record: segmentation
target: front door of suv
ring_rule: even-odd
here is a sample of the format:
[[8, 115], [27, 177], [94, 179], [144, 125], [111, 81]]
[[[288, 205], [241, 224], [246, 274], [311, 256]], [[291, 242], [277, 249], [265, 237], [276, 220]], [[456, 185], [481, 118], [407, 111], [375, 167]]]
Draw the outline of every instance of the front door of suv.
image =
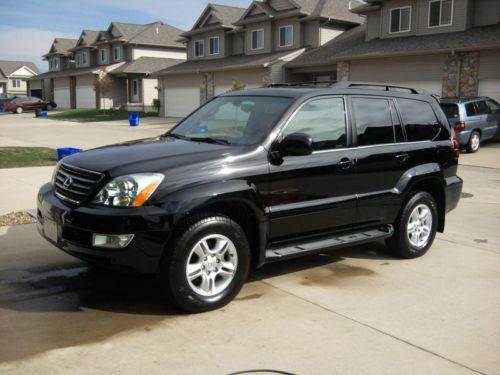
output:
[[311, 99], [302, 104], [289, 120], [280, 137], [281, 139], [292, 133], [306, 133], [312, 137], [314, 150], [309, 156], [284, 156], [281, 165], [270, 164], [270, 188], [267, 205], [270, 222], [270, 240], [274, 242], [282, 240], [308, 236], [342, 229], [355, 223], [356, 199], [352, 184], [355, 174], [354, 151], [348, 147], [350, 141], [345, 98], [338, 96], [325, 96]]
[[355, 126], [357, 175], [356, 176], [356, 192], [358, 196], [357, 225], [361, 227], [367, 227], [390, 223], [395, 219], [401, 205], [401, 195], [396, 192], [395, 188], [398, 182], [408, 168], [410, 156], [409, 148], [405, 141], [401, 123], [394, 102], [392, 98], [369, 96], [351, 96], [350, 100], [353, 119]]

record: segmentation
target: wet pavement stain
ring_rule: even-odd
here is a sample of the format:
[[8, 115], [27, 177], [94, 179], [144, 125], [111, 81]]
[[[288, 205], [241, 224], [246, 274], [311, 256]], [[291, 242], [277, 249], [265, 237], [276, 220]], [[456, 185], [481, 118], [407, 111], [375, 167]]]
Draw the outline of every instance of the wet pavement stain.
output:
[[461, 194], [461, 198], [470, 198], [474, 196], [473, 194], [465, 192], [462, 192]]
[[239, 301], [252, 300], [257, 299], [263, 296], [261, 295], [263, 294], [256, 293], [245, 296], [236, 298], [235, 297], [235, 301]]
[[178, 314], [165, 300], [158, 290], [153, 278], [124, 275], [114, 272], [92, 270], [79, 263], [79, 267], [47, 269], [17, 270], [0, 270], [0, 362], [17, 360], [21, 358], [53, 349], [101, 341], [124, 331], [136, 329], [151, 330], [153, 325]]
[[473, 239], [474, 242], [479, 243], [488, 243], [488, 239]]
[[326, 265], [320, 268], [305, 272], [306, 274], [299, 283], [302, 285], [307, 286], [315, 284], [318, 285], [323, 285], [334, 286], [344, 279], [349, 278], [372, 276], [376, 273], [366, 268], [339, 263], [335, 263]]

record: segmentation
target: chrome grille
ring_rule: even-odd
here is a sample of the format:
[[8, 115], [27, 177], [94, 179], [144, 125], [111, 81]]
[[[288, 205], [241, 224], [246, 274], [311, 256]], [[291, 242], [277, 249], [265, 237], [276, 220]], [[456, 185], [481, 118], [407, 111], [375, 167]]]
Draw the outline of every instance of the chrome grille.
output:
[[104, 176], [102, 173], [92, 171], [71, 166], [65, 164], [61, 164], [58, 171], [55, 182], [55, 195], [61, 199], [78, 205], [85, 201], [95, 189]]

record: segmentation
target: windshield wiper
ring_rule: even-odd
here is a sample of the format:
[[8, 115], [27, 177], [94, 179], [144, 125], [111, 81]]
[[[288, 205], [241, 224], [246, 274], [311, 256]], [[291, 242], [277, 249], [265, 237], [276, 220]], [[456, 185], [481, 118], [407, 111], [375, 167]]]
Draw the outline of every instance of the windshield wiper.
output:
[[230, 143], [230, 141], [223, 139], [207, 137], [191, 137], [190, 140], [197, 142], [203, 142], [216, 144], [225, 145], [229, 145]]
[[167, 133], [163, 136], [168, 137], [172, 137], [177, 139], [190, 141], [191, 140], [190, 138], [183, 135], [172, 133]]

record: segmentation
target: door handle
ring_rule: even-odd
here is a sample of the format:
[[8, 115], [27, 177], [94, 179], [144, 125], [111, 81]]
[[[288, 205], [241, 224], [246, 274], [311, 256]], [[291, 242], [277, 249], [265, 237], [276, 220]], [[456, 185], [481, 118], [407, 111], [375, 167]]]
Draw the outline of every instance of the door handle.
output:
[[341, 169], [346, 170], [350, 168], [355, 164], [354, 160], [353, 160], [346, 158], [342, 158], [338, 164], [338, 165]]
[[395, 156], [396, 159], [401, 162], [406, 162], [409, 158], [409, 154], [403, 153], [401, 154], [399, 154]]

